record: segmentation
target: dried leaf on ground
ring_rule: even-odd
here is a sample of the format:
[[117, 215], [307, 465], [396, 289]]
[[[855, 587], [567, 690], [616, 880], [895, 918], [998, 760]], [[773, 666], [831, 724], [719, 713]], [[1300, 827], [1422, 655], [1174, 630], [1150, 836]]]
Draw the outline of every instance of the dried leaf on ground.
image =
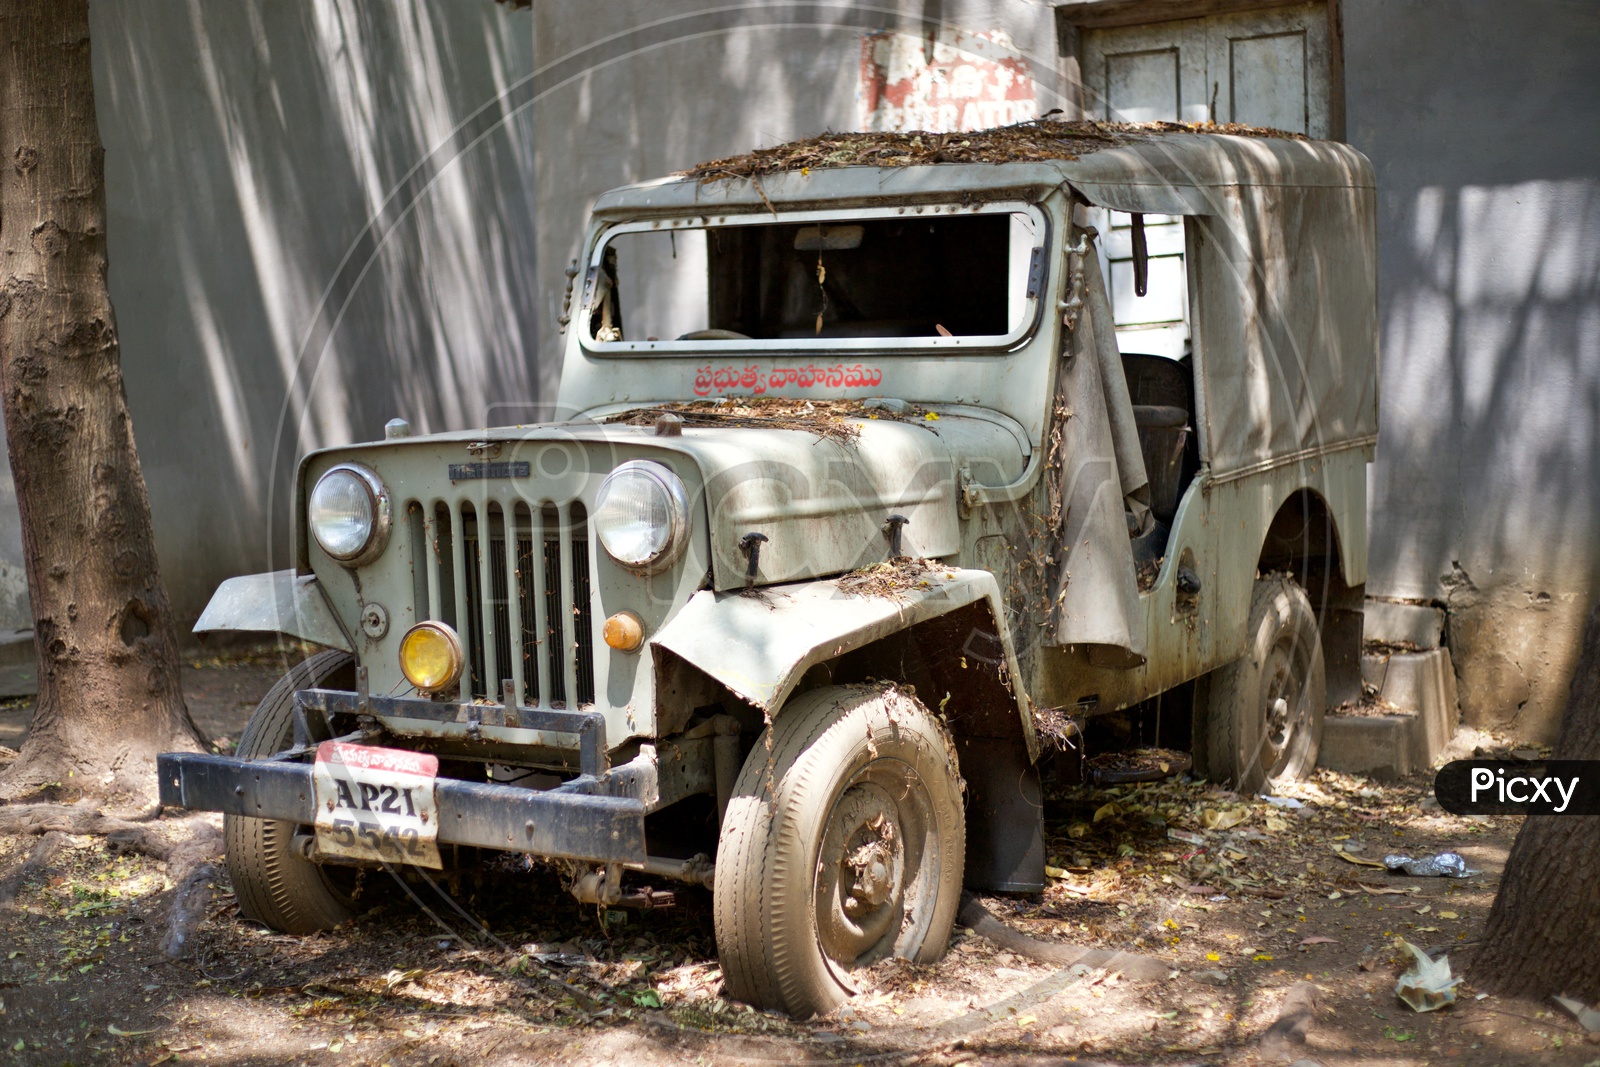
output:
[[1335, 854], [1347, 862], [1361, 866], [1377, 868], [1377, 869], [1388, 870], [1387, 866], [1382, 862], [1370, 859], [1360, 857], [1347, 853], [1341, 850], [1335, 849]]

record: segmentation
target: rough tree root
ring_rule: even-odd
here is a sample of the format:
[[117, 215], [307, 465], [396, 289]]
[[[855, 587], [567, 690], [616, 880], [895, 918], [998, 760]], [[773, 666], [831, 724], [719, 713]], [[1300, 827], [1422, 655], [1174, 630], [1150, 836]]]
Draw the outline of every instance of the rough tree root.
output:
[[973, 894], [963, 893], [958, 919], [960, 923], [1001, 948], [1038, 961], [1064, 967], [1083, 964], [1091, 968], [1112, 971], [1134, 979], [1160, 979], [1168, 977], [1173, 969], [1172, 965], [1149, 956], [1125, 952], [1085, 948], [1058, 943], [1036, 940], [1008, 926], [993, 916]]
[[220, 877], [220, 869], [214, 861], [221, 855], [223, 838], [220, 829], [204, 816], [191, 816], [173, 825], [183, 830], [174, 841], [156, 831], [153, 825], [161, 810], [127, 819], [107, 815], [88, 804], [0, 805], [0, 833], [44, 835], [27, 859], [0, 878], [0, 907], [13, 900], [22, 883], [47, 864], [68, 834], [103, 836], [114, 851], [141, 853], [166, 864], [168, 875], [176, 887], [168, 912], [161, 948], [171, 959], [188, 955], [196, 928], [202, 923], [210, 897], [210, 883]]
[[48, 831], [38, 842], [29, 855], [15, 865], [0, 878], [0, 909], [9, 910], [14, 908], [15, 899], [25, 881], [44, 870], [64, 842], [66, 835], [59, 831]]
[[1278, 1018], [1260, 1038], [1259, 1049], [1264, 1056], [1286, 1062], [1297, 1058], [1297, 1047], [1305, 1045], [1308, 1032], [1314, 1020], [1316, 986], [1310, 982], [1300, 982], [1289, 988]]

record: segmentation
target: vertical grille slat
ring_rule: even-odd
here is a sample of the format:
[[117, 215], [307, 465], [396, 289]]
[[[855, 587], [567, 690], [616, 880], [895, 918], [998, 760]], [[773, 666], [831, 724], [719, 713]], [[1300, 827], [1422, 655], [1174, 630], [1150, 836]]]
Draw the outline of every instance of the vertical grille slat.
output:
[[586, 514], [581, 504], [574, 503], [571, 508], [572, 523], [568, 540], [572, 574], [571, 586], [574, 605], [574, 654], [570, 659], [575, 667], [575, 686], [576, 698], [579, 705], [594, 704], [596, 696], [595, 687], [592, 605]]
[[525, 579], [521, 561], [521, 517], [525, 509], [517, 504], [504, 517], [504, 537], [501, 557], [503, 572], [500, 593], [505, 599], [507, 614], [504, 630], [505, 658], [508, 673], [513, 681], [515, 697], [519, 703], [533, 704], [525, 674], [526, 656], [524, 645], [527, 636], [524, 621], [522, 583]]
[[544, 531], [546, 527], [546, 508], [531, 509], [527, 571], [529, 576], [526, 593], [532, 605], [533, 628], [530, 634], [530, 659], [534, 664], [541, 703], [550, 704], [555, 700], [556, 672], [552, 670], [548, 654], [550, 617], [547, 593], [549, 586], [544, 548]]
[[[463, 684], [463, 696], [475, 699], [486, 697], [489, 690], [485, 659], [487, 644], [492, 646], [492, 636], [486, 640], [485, 622], [487, 614], [484, 553], [480, 535], [485, 531], [475, 508], [465, 502], [461, 506], [466, 602], [461, 616], [463, 623], [470, 623], [473, 635], [470, 639], [466, 631], [460, 633], [467, 650], [466, 678]], [[468, 514], [473, 515], [469, 525]]]
[[450, 526], [453, 537], [451, 556], [452, 587], [454, 591], [454, 617], [451, 621], [465, 647], [469, 649], [473, 647], [473, 637], [478, 629], [469, 609], [469, 598], [465, 560], [468, 548], [465, 532], [465, 508], [458, 504], [449, 511]]
[[474, 601], [478, 609], [476, 617], [480, 622], [480, 640], [475, 643], [474, 650], [480, 660], [479, 674], [473, 695], [479, 698], [498, 697], [500, 674], [499, 637], [502, 630], [497, 625], [493, 571], [495, 522], [493, 505], [484, 504], [477, 515], [478, 550], [475, 555], [478, 571], [479, 592]]
[[427, 530], [429, 542], [425, 550], [428, 560], [430, 618], [455, 626], [456, 612], [453, 526], [448, 509], [443, 502], [436, 500], [429, 506]]
[[445, 621], [457, 629], [466, 653], [461, 699], [500, 700], [502, 680], [512, 679], [519, 700], [530, 706], [565, 708], [594, 704], [596, 697], [596, 637], [587, 515], [582, 501], [528, 503], [518, 500], [456, 500], [407, 503], [416, 572], [413, 583], [416, 617]]
[[412, 501], [404, 508], [409, 539], [413, 594], [413, 620], [430, 618], [430, 605], [437, 603], [437, 593], [430, 594], [429, 575], [434, 566], [427, 530], [426, 518], [420, 502]]
[[567, 640], [567, 635], [576, 631], [577, 613], [574, 598], [574, 569], [572, 556], [566, 537], [573, 528], [573, 507], [569, 505], [561, 508], [561, 522], [552, 546], [558, 557], [560, 618], [562, 625], [562, 639], [559, 646], [559, 653], [564, 674], [564, 694], [577, 694], [577, 642]]
[[542, 520], [541, 541], [543, 584], [541, 591], [544, 620], [540, 633], [544, 651], [543, 659], [549, 670], [548, 700], [551, 706], [565, 707], [570, 689], [564, 667], [566, 635], [563, 589], [563, 571], [560, 558], [560, 536], [562, 516], [556, 507], [548, 505], [541, 509]]

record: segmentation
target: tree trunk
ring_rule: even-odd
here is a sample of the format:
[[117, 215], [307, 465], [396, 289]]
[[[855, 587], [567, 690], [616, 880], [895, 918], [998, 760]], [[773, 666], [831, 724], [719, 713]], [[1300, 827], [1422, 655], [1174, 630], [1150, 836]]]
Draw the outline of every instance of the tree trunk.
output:
[[[1473, 961], [1469, 978], [1478, 988], [1517, 995], [1543, 996], [1565, 994], [1593, 1001], [1600, 1000], [1600, 875], [1600, 816], [1550, 816], [1527, 816], [1513, 845], [1485, 932], [1485, 942]], [[1598, 604], [1588, 621], [1563, 720], [1552, 759], [1600, 760], [1600, 608]]]
[[87, 0], [0, 0], [0, 383], [0, 395], [20, 514], [39, 665], [40, 690], [27, 742], [0, 784], [0, 795], [15, 796], [52, 781], [80, 791], [151, 790], [155, 753], [202, 743], [183, 702], [172, 615], [156, 559], [146, 488], [137, 456], [120, 369], [120, 354], [108, 290], [103, 157], [94, 108]]

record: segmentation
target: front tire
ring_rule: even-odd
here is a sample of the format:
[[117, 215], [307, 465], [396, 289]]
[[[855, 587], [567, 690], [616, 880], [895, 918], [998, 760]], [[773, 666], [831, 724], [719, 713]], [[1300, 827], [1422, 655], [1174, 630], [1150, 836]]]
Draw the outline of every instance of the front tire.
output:
[[[287, 934], [308, 934], [333, 927], [354, 917], [354, 870], [324, 868], [295, 853], [290, 844], [297, 827], [293, 823], [230, 815], [224, 819], [226, 862], [242, 915]], [[294, 692], [310, 688], [354, 688], [354, 660], [347, 652], [334, 651], [319, 652], [296, 666], [270, 689], [250, 718], [235, 755], [247, 759], [265, 758], [292, 746]]]
[[940, 723], [913, 697], [890, 687], [827, 687], [798, 696], [773, 726], [771, 749], [759, 742], [744, 764], [724, 819], [716, 865], [714, 908], [716, 935], [728, 995], [761, 1008], [782, 1010], [800, 1018], [828, 1011], [856, 991], [849, 971], [891, 955], [926, 963], [940, 958], [946, 947], [960, 899], [965, 851], [965, 831], [960, 779], [952, 744]]
[[1203, 755], [1207, 777], [1252, 794], [1275, 781], [1305, 779], [1315, 767], [1323, 732], [1326, 707], [1326, 681], [1319, 626], [1305, 590], [1289, 576], [1275, 574], [1255, 581], [1246, 632], [1248, 643], [1246, 656], [1209, 674], [1198, 687], [1196, 706], [1202, 717], [1197, 727], [1197, 756]]

